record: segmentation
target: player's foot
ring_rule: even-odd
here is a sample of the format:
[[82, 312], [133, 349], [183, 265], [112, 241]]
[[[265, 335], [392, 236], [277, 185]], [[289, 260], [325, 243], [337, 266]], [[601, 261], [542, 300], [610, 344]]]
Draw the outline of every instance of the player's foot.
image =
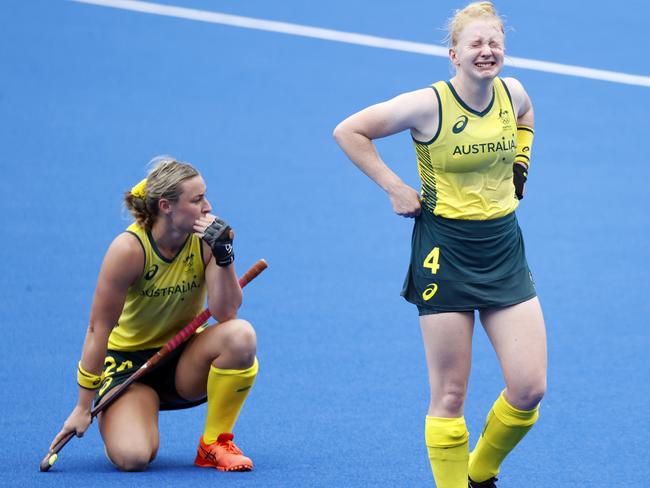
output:
[[194, 464], [200, 467], [210, 467], [215, 468], [221, 471], [250, 471], [254, 467], [251, 459], [243, 455], [242, 451], [232, 442], [234, 436], [230, 433], [222, 433], [213, 444], [205, 444], [201, 435], [201, 437]]
[[476, 482], [468, 478], [468, 488], [497, 488], [496, 482], [498, 478], [494, 477], [489, 479], [482, 482]]

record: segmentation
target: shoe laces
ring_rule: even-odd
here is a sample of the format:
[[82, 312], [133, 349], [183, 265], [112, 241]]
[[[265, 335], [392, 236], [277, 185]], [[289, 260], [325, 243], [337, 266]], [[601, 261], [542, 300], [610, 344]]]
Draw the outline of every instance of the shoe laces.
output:
[[241, 450], [236, 446], [232, 440], [234, 436], [231, 434], [221, 434], [217, 440], [216, 444], [223, 448], [226, 451], [230, 453], [239, 455], [243, 454]]

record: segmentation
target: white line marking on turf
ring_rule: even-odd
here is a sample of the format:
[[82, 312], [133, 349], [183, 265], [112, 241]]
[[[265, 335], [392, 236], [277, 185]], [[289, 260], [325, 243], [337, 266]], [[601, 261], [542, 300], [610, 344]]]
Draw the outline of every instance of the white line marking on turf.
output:
[[[76, 2], [151, 14], [259, 30], [359, 45], [441, 57], [447, 57], [447, 48], [437, 45], [413, 42], [301, 25], [240, 16], [134, 0], [70, 0]], [[506, 64], [512, 67], [579, 77], [626, 84], [650, 87], [650, 77], [543, 61], [507, 56]]]

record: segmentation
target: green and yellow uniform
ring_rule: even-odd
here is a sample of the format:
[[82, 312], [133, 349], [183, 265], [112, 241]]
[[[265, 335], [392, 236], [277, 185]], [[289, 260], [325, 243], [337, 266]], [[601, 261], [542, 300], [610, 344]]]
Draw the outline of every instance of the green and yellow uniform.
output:
[[[142, 247], [144, 255], [144, 267], [141, 275], [128, 289], [123, 309], [116, 325], [109, 336], [108, 349], [104, 370], [105, 377], [99, 390], [97, 401], [109, 390], [124, 381], [159, 349], [204, 309], [206, 300], [205, 271], [201, 239], [194, 235], [190, 235], [176, 256], [170, 260], [161, 255], [151, 234], [134, 222], [125, 230], [137, 238]], [[181, 346], [164, 359], [155, 370], [141, 380], [156, 389], [161, 397], [161, 409], [169, 408], [178, 399], [174, 386], [174, 374], [177, 360], [185, 347]], [[192, 406], [195, 402], [181, 406]], [[166, 407], [166, 401], [171, 403]]]
[[414, 226], [411, 262], [402, 293], [407, 300], [417, 305], [421, 314], [500, 307], [519, 303], [535, 296], [534, 284], [526, 262], [523, 240], [514, 212], [518, 205], [513, 182], [513, 164], [516, 152], [517, 119], [505, 82], [498, 78], [494, 80], [493, 97], [487, 108], [480, 113], [467, 106], [458, 95], [450, 82], [440, 81], [431, 86], [438, 100], [439, 112], [439, 128], [430, 141], [414, 141], [422, 187], [422, 211]]
[[[432, 85], [439, 105], [439, 129], [430, 141], [414, 141], [422, 187], [422, 210], [414, 225], [411, 260], [402, 294], [408, 301], [417, 305], [420, 315], [501, 307], [520, 303], [536, 296], [535, 287], [526, 260], [523, 239], [515, 215], [518, 204], [513, 181], [513, 164], [516, 156], [529, 158], [530, 144], [517, 148], [517, 119], [505, 82], [496, 77], [493, 86], [493, 97], [487, 108], [480, 113], [467, 106], [459, 96], [450, 82], [442, 81]], [[475, 481], [485, 481], [498, 473], [500, 463], [531, 427], [537, 418], [537, 409], [521, 411], [508, 404], [502, 394], [493, 407], [476, 449], [469, 455], [469, 436], [464, 417], [452, 418], [426, 417], [425, 438], [432, 470], [438, 487], [466, 487], [468, 475]]]
[[174, 258], [168, 259], [160, 254], [151, 234], [135, 223], [127, 227], [127, 232], [135, 236], [143, 247], [145, 262], [142, 275], [129, 287], [123, 309], [117, 324], [109, 336], [108, 349], [128, 351], [156, 348], [160, 348], [204, 309], [206, 297], [204, 274], [204, 265], [201, 241], [196, 235], [190, 235], [181, 249]]
[[474, 220], [488, 220], [508, 215], [516, 209], [518, 202], [514, 195], [513, 175], [512, 170], [516, 149], [516, 118], [510, 97], [503, 81], [497, 78], [494, 83], [493, 99], [483, 112], [477, 112], [468, 107], [456, 93], [451, 83], [442, 81], [431, 85], [439, 101], [439, 128], [433, 139], [425, 143], [414, 140], [419, 172], [421, 178], [423, 206], [435, 215], [451, 219]]

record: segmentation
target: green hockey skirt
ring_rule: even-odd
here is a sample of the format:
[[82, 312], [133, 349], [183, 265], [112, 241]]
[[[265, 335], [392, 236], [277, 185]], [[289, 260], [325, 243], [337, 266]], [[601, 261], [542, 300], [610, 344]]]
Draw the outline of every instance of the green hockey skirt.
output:
[[523, 237], [514, 212], [506, 216], [490, 220], [462, 220], [439, 217], [424, 209], [415, 221], [412, 237], [411, 259], [401, 295], [408, 301], [416, 305], [420, 315], [457, 311], [469, 311], [504, 307], [523, 302], [536, 296], [535, 285], [526, 260]]

